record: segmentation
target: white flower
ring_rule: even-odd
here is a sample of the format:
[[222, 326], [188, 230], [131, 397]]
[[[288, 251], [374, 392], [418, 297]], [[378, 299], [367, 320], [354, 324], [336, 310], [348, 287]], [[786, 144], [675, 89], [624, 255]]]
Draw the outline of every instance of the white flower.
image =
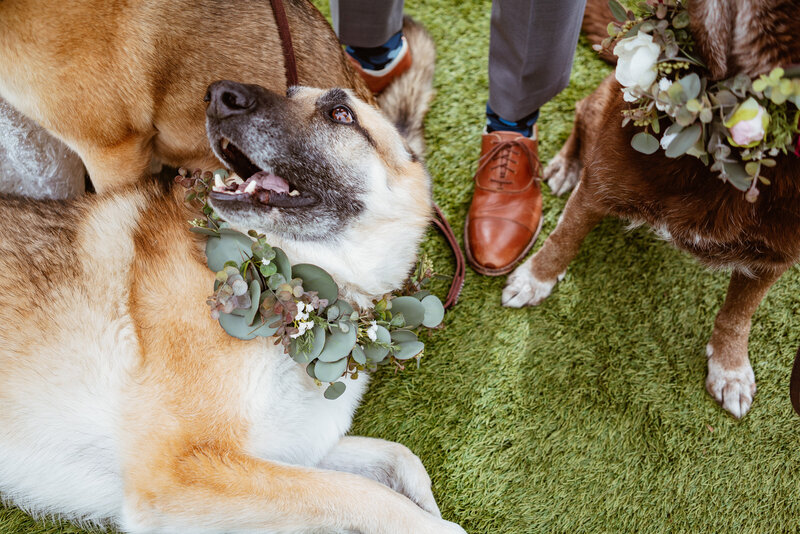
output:
[[371, 326], [367, 329], [366, 333], [370, 340], [374, 342], [377, 341], [377, 328], [378, 326], [376, 321], [372, 321]]
[[311, 321], [302, 321], [298, 323], [298, 332], [295, 334], [291, 334], [289, 338], [296, 338], [302, 336], [307, 331], [313, 328], [315, 322]]
[[665, 150], [669, 147], [670, 144], [673, 140], [679, 134], [675, 133], [667, 134], [665, 133], [661, 138], [660, 143], [662, 148]]
[[671, 86], [672, 86], [673, 82], [667, 78], [661, 78], [658, 83], [658, 86], [661, 91], [668, 91]]
[[653, 42], [652, 36], [640, 31], [637, 36], [624, 39], [618, 42], [612, 53], [619, 58], [615, 72], [615, 76], [619, 83], [625, 87], [636, 88], [643, 90], [648, 90], [655, 80], [657, 75], [656, 65], [661, 52], [661, 47]]
[[309, 315], [308, 311], [310, 311], [311, 307], [306, 305], [304, 302], [300, 301], [297, 304], [297, 309], [298, 309], [297, 313], [294, 317], [295, 321], [304, 321], [308, 319]]
[[623, 97], [624, 101], [629, 102], [633, 102], [637, 101], [639, 97], [635, 92], [635, 88], [623, 88]]

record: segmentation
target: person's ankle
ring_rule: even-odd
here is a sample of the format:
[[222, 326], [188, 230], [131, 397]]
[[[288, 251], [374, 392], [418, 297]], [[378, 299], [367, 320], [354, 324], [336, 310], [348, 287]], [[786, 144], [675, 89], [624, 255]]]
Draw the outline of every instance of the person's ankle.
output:
[[403, 48], [403, 34], [402, 31], [395, 33], [386, 43], [377, 47], [367, 48], [346, 46], [345, 51], [359, 63], [364, 70], [371, 71], [379, 71], [383, 69], [399, 56]]
[[531, 137], [533, 134], [533, 130], [539, 116], [539, 109], [530, 114], [516, 121], [510, 121], [499, 116], [487, 103], [486, 110], [486, 129], [487, 133], [499, 131], [514, 132], [518, 133], [526, 137]]

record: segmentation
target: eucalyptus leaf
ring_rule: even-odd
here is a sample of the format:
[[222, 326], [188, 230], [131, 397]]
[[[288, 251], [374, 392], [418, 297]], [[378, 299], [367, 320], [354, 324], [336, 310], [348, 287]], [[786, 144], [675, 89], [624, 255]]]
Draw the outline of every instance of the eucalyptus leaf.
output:
[[670, 143], [665, 152], [666, 156], [672, 158], [676, 158], [684, 154], [696, 144], [702, 133], [702, 128], [699, 124], [695, 124], [681, 131], [677, 135]]
[[683, 88], [687, 100], [696, 99], [701, 90], [701, 82], [699, 76], [695, 73], [691, 73], [678, 80], [678, 81]]
[[337, 300], [336, 305], [340, 311], [340, 317], [344, 317], [349, 316], [354, 313], [353, 307], [347, 302], [343, 300]]
[[331, 362], [327, 362], [319, 360], [315, 362], [314, 373], [317, 379], [324, 382], [333, 382], [339, 379], [343, 374], [346, 371], [348, 358], [344, 357], [339, 360]]
[[393, 354], [394, 357], [399, 360], [406, 360], [416, 356], [424, 350], [424, 343], [417, 341], [413, 342], [400, 343]]
[[329, 321], [334, 321], [340, 317], [341, 313], [339, 307], [336, 305], [332, 305], [327, 308], [326, 312], [326, 316]]
[[218, 233], [211, 229], [204, 227], [200, 227], [194, 226], [189, 229], [190, 233], [191, 232], [203, 235], [217, 237]]
[[417, 334], [409, 330], [399, 329], [391, 332], [391, 341], [396, 344], [419, 341], [418, 340]]
[[431, 292], [426, 290], [421, 290], [413, 294], [413, 297], [416, 298], [421, 301], [422, 300], [426, 297], [431, 294]]
[[444, 317], [445, 311], [442, 303], [438, 297], [434, 295], [429, 295], [421, 301], [421, 303], [424, 309], [424, 315], [422, 323], [424, 327], [433, 328], [440, 325]]
[[294, 276], [303, 279], [303, 288], [307, 291], [316, 291], [320, 299], [324, 299], [328, 300], [329, 305], [334, 303], [338, 297], [338, 287], [330, 275], [324, 270], [314, 265], [308, 264], [297, 264], [292, 267], [292, 272]]
[[751, 177], [745, 170], [743, 166], [735, 162], [723, 162], [722, 164], [729, 182], [735, 187], [741, 191], [747, 191], [751, 184]]
[[259, 280], [254, 280], [250, 282], [249, 291], [251, 302], [251, 307], [249, 308], [244, 316], [248, 325], [252, 325], [259, 308], [261, 293], [261, 288]]
[[274, 253], [275, 251], [275, 256], [272, 261], [276, 265], [278, 273], [282, 274], [287, 281], [292, 279], [293, 275], [291, 264], [287, 256], [283, 250], [277, 247], [273, 247]]
[[[241, 263], [252, 256], [251, 245], [252, 241], [245, 235], [228, 229], [220, 229], [220, 237], [210, 237], [207, 239], [205, 251], [207, 259], [207, 264], [209, 269], [215, 272], [223, 269], [227, 261], [234, 261], [238, 264]], [[222, 234], [224, 230], [232, 233]]]
[[253, 332], [254, 329], [249, 325], [244, 317], [237, 315], [221, 313], [219, 319], [219, 324], [228, 334], [239, 339], [248, 340], [255, 338], [257, 334]]
[[279, 318], [277, 315], [271, 314], [265, 317], [257, 315], [254, 324], [250, 327], [254, 336], [267, 337], [272, 337], [278, 330], [279, 326], [272, 326]]
[[658, 139], [646, 132], [639, 132], [632, 137], [631, 142], [631, 146], [637, 151], [648, 155], [656, 152], [660, 145]]
[[621, 5], [617, 0], [609, 0], [608, 5], [611, 12], [615, 19], [620, 22], [627, 22], [627, 12], [626, 8]]
[[391, 300], [391, 311], [393, 316], [402, 313], [405, 320], [405, 325], [410, 328], [414, 328], [422, 324], [424, 318], [425, 310], [420, 301], [413, 297], [409, 296], [401, 296]]
[[289, 354], [297, 363], [307, 363], [312, 361], [317, 358], [322, 351], [326, 341], [326, 332], [324, 328], [318, 325], [315, 325], [312, 330], [314, 338], [312, 345], [307, 351], [303, 351], [298, 348], [299, 344], [296, 338], [292, 340], [289, 347]]
[[366, 364], [367, 359], [366, 354], [364, 350], [361, 346], [357, 345], [352, 349], [351, 355], [357, 363], [362, 365]]
[[329, 400], [334, 400], [338, 398], [345, 392], [346, 388], [346, 384], [338, 381], [331, 384], [327, 388], [324, 393], [324, 397]]
[[321, 362], [333, 362], [345, 357], [351, 352], [357, 341], [357, 330], [353, 324], [346, 333], [338, 328], [332, 327], [326, 338], [325, 345], [318, 356]]
[[308, 375], [309, 376], [314, 379], [316, 379], [315, 371], [316, 361], [312, 362], [306, 366], [306, 371]]
[[364, 351], [368, 359], [377, 363], [382, 361], [388, 355], [389, 351], [388, 345], [391, 343], [391, 336], [388, 330], [382, 326], [378, 325], [377, 328], [377, 341], [386, 346], [381, 346], [381, 345], [369, 343], [364, 346]]

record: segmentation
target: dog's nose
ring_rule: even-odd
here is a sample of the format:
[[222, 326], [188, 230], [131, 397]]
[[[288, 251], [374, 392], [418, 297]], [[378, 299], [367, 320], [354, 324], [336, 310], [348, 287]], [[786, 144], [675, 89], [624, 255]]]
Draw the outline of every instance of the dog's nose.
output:
[[256, 96], [249, 86], [235, 82], [224, 80], [212, 83], [208, 88], [204, 100], [209, 103], [207, 111], [207, 115], [215, 118], [222, 119], [235, 115], [246, 113], [254, 107], [256, 102]]

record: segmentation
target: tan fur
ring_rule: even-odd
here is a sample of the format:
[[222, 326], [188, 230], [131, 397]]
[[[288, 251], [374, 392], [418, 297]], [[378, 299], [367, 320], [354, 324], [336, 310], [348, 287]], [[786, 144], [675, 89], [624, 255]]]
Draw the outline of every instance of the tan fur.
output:
[[[0, 96], [47, 128], [81, 156], [98, 192], [138, 181], [147, 173], [152, 158], [176, 166], [207, 168], [217, 165], [205, 139], [203, 96], [209, 83], [221, 79], [260, 84], [281, 93], [286, 88], [282, 49], [269, 2], [199, 0], [120, 1], [88, 0], [55, 3], [42, 0], [0, 1]], [[300, 84], [322, 87], [350, 87], [366, 102], [373, 102], [373, 96], [347, 63], [333, 31], [316, 9], [304, 0], [285, 1], [296, 54]]]
[[[124, 189], [99, 198], [86, 197], [70, 202], [24, 202], [0, 197], [0, 204], [11, 238], [2, 242], [0, 289], [7, 299], [0, 309], [0, 360], [0, 404], [9, 406], [30, 403], [25, 395], [40, 395], [75, 376], [89, 382], [103, 377], [80, 376], [79, 354], [71, 352], [116, 323], [125, 323], [125, 335], [117, 338], [109, 359], [128, 357], [126, 386], [118, 395], [123, 415], [118, 431], [125, 500], [125, 526], [138, 531], [194, 531], [198, 528], [217, 530], [294, 532], [308, 529], [339, 530], [393, 534], [399, 532], [444, 532], [440, 521], [403, 496], [378, 482], [353, 474], [276, 463], [249, 455], [246, 439], [254, 423], [241, 410], [247, 391], [244, 373], [252, 361], [273, 345], [271, 339], [259, 338], [246, 342], [230, 337], [210, 318], [206, 300], [215, 275], [206, 268], [202, 253], [203, 239], [187, 232], [186, 220], [195, 215], [182, 205], [183, 190], [164, 192], [159, 186], [149, 185]], [[24, 414], [4, 409], [0, 414], [0, 425], [9, 432]], [[403, 170], [417, 175], [411, 184], [425, 179], [421, 165]], [[39, 391], [19, 389], [21, 384], [33, 384]], [[55, 346], [59, 357], [50, 361]]]
[[423, 26], [409, 17], [405, 17], [403, 31], [411, 50], [413, 62], [409, 70], [387, 87], [378, 97], [379, 106], [385, 110], [389, 118], [407, 140], [412, 150], [421, 158], [425, 152], [425, 143], [422, 129], [423, 119], [428, 110], [428, 106], [408, 105], [408, 102], [430, 102], [433, 97], [432, 89], [435, 61], [435, 47], [432, 39]]

